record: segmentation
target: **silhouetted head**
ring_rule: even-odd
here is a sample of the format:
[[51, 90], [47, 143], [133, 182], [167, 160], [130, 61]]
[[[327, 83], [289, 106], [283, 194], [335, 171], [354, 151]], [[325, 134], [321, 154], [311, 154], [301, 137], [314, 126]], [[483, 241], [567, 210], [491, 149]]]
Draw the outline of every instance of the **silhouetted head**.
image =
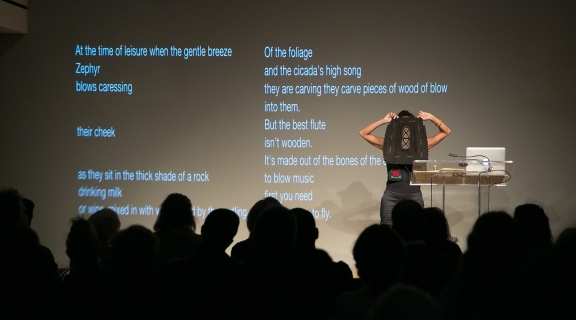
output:
[[[28, 226], [19, 224], [10, 226], [4, 229], [0, 232], [0, 245], [7, 245], [13, 248], [27, 248], [34, 247], [40, 245], [40, 240], [38, 236], [34, 230]], [[26, 251], [22, 251], [21, 254], [26, 254]]]
[[31, 200], [27, 198], [23, 198], [22, 201], [25, 209], [25, 213], [28, 221], [28, 226], [31, 226], [31, 222], [33, 218], [33, 213], [35, 206], [34, 202]]
[[157, 219], [154, 225], [154, 230], [159, 231], [171, 228], [189, 228], [194, 231], [196, 228], [196, 223], [192, 211], [192, 204], [189, 198], [182, 194], [176, 193], [172, 193], [162, 202]]
[[427, 221], [426, 243], [432, 244], [441, 243], [447, 241], [455, 241], [455, 239], [451, 236], [448, 222], [444, 213], [440, 208], [434, 207], [424, 208], [423, 211]]
[[421, 240], [425, 240], [427, 225], [426, 217], [420, 204], [412, 200], [400, 200], [392, 209], [392, 220], [394, 229], [404, 241]]
[[27, 219], [25, 213], [25, 208], [23, 204], [21, 195], [16, 189], [10, 188], [0, 190], [0, 230], [16, 225], [28, 225]]
[[393, 287], [382, 296], [371, 311], [369, 319], [376, 320], [442, 320], [440, 308], [434, 299], [427, 293], [418, 287], [400, 284]]
[[112, 241], [112, 247], [110, 259], [110, 264], [113, 270], [126, 274], [138, 273], [152, 269], [155, 265], [158, 257], [158, 244], [157, 239], [152, 231], [140, 225], [133, 225], [116, 234]]
[[275, 198], [271, 197], [267, 197], [263, 199], [256, 202], [249, 211], [246, 219], [247, 227], [250, 232], [253, 230], [255, 222], [259, 215], [266, 209], [272, 206], [281, 206], [281, 203]]
[[571, 271], [573, 276], [573, 272], [576, 268], [576, 228], [565, 228], [558, 237], [554, 245], [554, 248], [562, 264], [568, 267]]
[[260, 214], [249, 237], [251, 245], [253, 246], [255, 255], [259, 258], [266, 260], [273, 261], [284, 257], [294, 248], [296, 236], [296, 221], [293, 214], [286, 208], [282, 206], [271, 206]]
[[403, 110], [401, 111], [397, 114], [398, 118], [406, 118], [410, 117], [414, 118], [414, 115], [408, 111], [407, 110]]
[[536, 247], [551, 247], [553, 244], [552, 234], [549, 223], [549, 220], [542, 207], [534, 204], [525, 204], [516, 207], [514, 214], [514, 219], [523, 232], [529, 248], [532, 249]]
[[525, 245], [520, 231], [513, 218], [505, 212], [499, 211], [484, 213], [477, 220], [467, 240], [467, 255], [474, 254], [479, 260], [486, 259], [498, 263], [501, 261], [512, 261], [517, 259], [525, 254]]
[[311, 249], [315, 248], [315, 242], [318, 238], [319, 233], [316, 227], [315, 220], [311, 212], [302, 208], [294, 208], [290, 210], [294, 215], [296, 219], [297, 226], [297, 230], [296, 243], [297, 248], [307, 248]]
[[219, 250], [223, 251], [232, 243], [234, 238], [237, 233], [239, 224], [239, 218], [237, 214], [228, 209], [217, 209], [210, 212], [201, 228], [201, 232], [203, 239], [203, 244], [213, 247]]
[[75, 265], [93, 265], [97, 264], [99, 248], [100, 244], [96, 231], [89, 221], [79, 217], [80, 218], [75, 218], [70, 221], [71, 227], [66, 242], [66, 253]]
[[96, 231], [100, 242], [102, 246], [109, 246], [111, 242], [114, 235], [120, 230], [121, 224], [118, 216], [116, 212], [109, 208], [105, 208], [96, 212], [87, 219]]
[[368, 286], [377, 288], [389, 286], [394, 282], [399, 280], [406, 254], [404, 250], [404, 246], [400, 237], [387, 225], [374, 224], [366, 228], [359, 236], [355, 243], [353, 250], [353, 254], [359, 276]]

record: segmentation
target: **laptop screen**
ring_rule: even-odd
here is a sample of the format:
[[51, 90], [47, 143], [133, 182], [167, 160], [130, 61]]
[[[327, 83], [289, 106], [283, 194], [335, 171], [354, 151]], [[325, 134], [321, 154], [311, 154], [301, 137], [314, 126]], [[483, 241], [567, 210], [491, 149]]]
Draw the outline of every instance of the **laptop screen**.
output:
[[467, 172], [479, 172], [488, 171], [490, 167], [491, 167], [495, 174], [504, 174], [503, 170], [505, 169], [505, 163], [491, 163], [494, 161], [505, 161], [505, 147], [466, 147], [466, 160], [477, 160], [480, 162], [475, 162], [469, 163], [466, 169]]

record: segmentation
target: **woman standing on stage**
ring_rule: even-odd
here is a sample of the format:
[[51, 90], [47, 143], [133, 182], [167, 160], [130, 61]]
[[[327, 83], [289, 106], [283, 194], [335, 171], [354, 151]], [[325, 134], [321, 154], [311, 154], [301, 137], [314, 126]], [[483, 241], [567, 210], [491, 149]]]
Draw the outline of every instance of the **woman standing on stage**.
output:
[[[404, 199], [408, 199], [413, 200], [424, 206], [422, 195], [419, 186], [410, 185], [410, 177], [412, 170], [412, 165], [399, 165], [387, 164], [387, 180], [386, 189], [382, 197], [380, 210], [381, 224], [385, 224], [392, 225], [391, 212], [395, 204]], [[393, 119], [407, 117], [415, 117], [408, 111], [404, 110], [397, 114], [393, 112], [388, 113], [385, 117], [363, 128], [359, 133], [366, 141], [375, 147], [382, 150], [384, 146], [384, 137], [379, 137], [372, 134], [375, 129], [383, 125], [390, 123]], [[439, 119], [430, 113], [419, 111], [417, 117], [425, 121], [430, 121], [438, 127], [439, 132], [433, 136], [427, 138], [428, 145], [428, 149], [431, 149], [444, 139], [451, 131], [449, 127]]]

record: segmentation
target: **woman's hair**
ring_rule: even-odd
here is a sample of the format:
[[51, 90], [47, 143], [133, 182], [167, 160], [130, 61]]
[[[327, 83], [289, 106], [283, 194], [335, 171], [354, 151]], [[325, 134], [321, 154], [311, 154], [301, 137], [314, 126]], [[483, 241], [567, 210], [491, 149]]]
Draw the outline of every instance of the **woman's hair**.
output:
[[116, 212], [109, 208], [105, 208], [96, 212], [89, 217], [88, 220], [95, 229], [99, 239], [101, 246], [105, 247], [110, 245], [113, 237], [120, 229], [121, 225], [119, 218]]
[[182, 194], [176, 193], [172, 193], [162, 202], [157, 219], [154, 225], [154, 230], [157, 231], [164, 230], [168, 228], [183, 227], [187, 227], [194, 231], [196, 228], [196, 223], [192, 211], [192, 204], [189, 198]]
[[159, 248], [157, 238], [150, 230], [140, 225], [132, 225], [126, 229], [119, 231], [114, 237], [112, 241], [112, 247], [110, 259], [110, 264], [113, 270], [123, 273], [132, 274], [135, 272], [137, 274], [142, 271], [148, 271], [155, 266], [157, 261]]
[[247, 215], [247, 227], [250, 232], [254, 229], [255, 222], [259, 215], [266, 209], [273, 206], [282, 206], [279, 201], [275, 198], [271, 197], [267, 197], [263, 199], [256, 202], [249, 211]]
[[512, 217], [505, 212], [501, 211], [493, 211], [481, 215], [476, 221], [472, 230], [467, 239], [467, 253], [472, 254], [483, 259], [490, 259], [489, 263], [496, 264], [501, 260], [512, 261], [515, 259], [519, 261], [520, 257], [525, 254], [526, 246], [519, 227]]
[[400, 111], [397, 115], [399, 118], [406, 117], [412, 117], [413, 119], [414, 115], [413, 114], [406, 110], [404, 110]]
[[404, 245], [399, 235], [388, 225], [375, 224], [368, 227], [360, 234], [353, 247], [353, 255], [360, 278], [370, 287], [394, 282], [398, 280], [400, 276], [400, 271], [405, 260], [406, 256]]
[[541, 206], [533, 204], [524, 204], [516, 207], [514, 213], [514, 219], [521, 229], [531, 249], [540, 246], [553, 246], [553, 239], [550, 227], [549, 220]]
[[81, 216], [70, 220], [71, 226], [66, 242], [66, 253], [73, 262], [78, 265], [97, 264], [97, 257], [100, 245], [99, 239], [96, 231], [89, 221], [84, 219]]
[[0, 229], [1, 229], [16, 225], [27, 225], [26, 217], [25, 212], [25, 208], [22, 202], [22, 197], [17, 190], [12, 188], [6, 189], [0, 189]]
[[440, 208], [434, 207], [424, 208], [424, 212], [428, 223], [428, 227], [426, 237], [426, 242], [430, 244], [442, 242], [447, 240], [449, 241], [456, 242], [457, 238], [451, 236], [449, 225], [444, 212]]

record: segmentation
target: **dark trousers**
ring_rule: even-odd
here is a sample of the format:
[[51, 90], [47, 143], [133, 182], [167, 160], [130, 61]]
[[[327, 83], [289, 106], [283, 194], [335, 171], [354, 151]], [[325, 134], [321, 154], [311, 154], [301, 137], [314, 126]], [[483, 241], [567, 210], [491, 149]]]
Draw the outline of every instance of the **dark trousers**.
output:
[[424, 203], [423, 198], [421, 192], [411, 193], [401, 193], [385, 190], [381, 200], [380, 214], [381, 220], [381, 224], [392, 225], [392, 210], [395, 205], [402, 200], [407, 199], [412, 200], [418, 203], [424, 208]]

